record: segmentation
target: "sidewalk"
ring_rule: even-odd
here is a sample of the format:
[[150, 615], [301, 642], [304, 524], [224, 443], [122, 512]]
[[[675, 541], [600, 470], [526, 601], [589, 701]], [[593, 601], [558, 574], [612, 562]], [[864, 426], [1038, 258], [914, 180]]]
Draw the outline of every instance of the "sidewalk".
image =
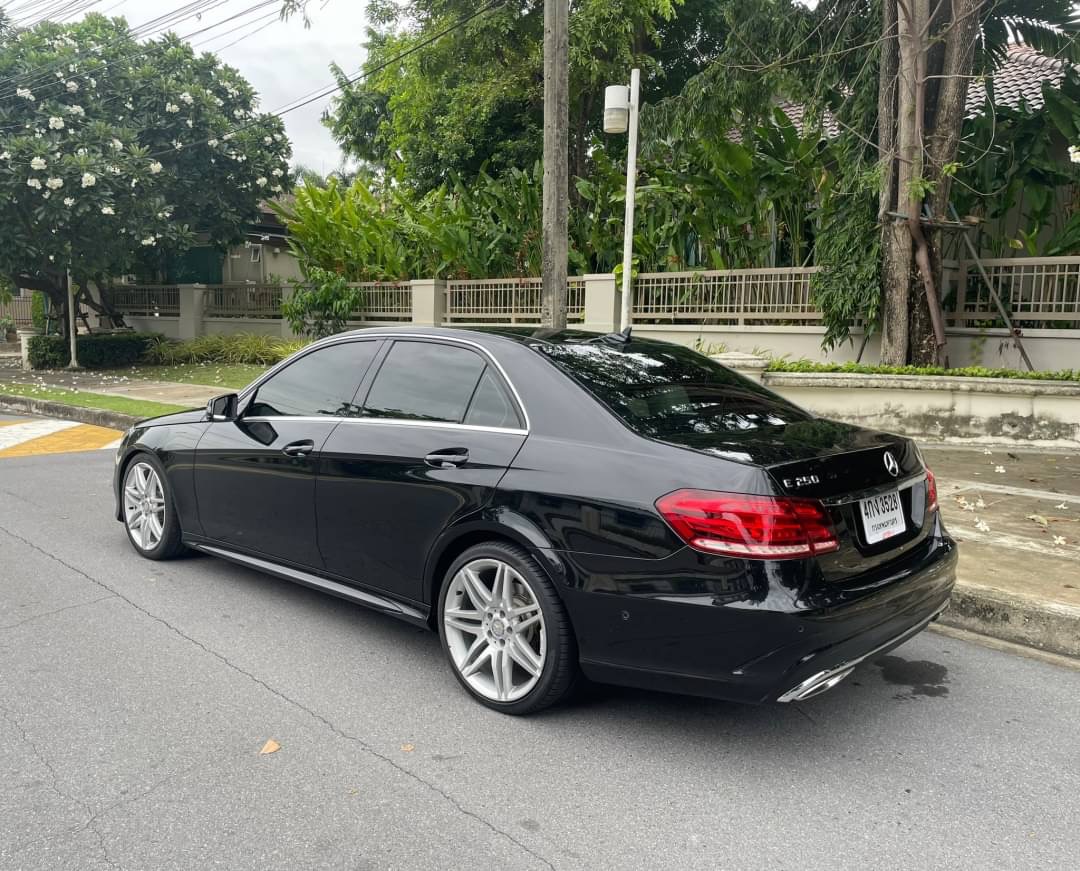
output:
[[6, 383], [51, 387], [151, 401], [186, 407], [203, 407], [210, 398], [227, 392], [227, 388], [193, 384], [184, 384], [133, 377], [123, 374], [123, 369], [105, 372], [85, 371], [22, 371], [18, 357], [0, 354], [0, 388]]
[[923, 446], [924, 456], [938, 478], [940, 507], [948, 530], [960, 543], [959, 584], [949, 612], [942, 619], [946, 624], [1065, 655], [1080, 657], [1080, 453], [1029, 451], [1014, 447], [970, 448]]

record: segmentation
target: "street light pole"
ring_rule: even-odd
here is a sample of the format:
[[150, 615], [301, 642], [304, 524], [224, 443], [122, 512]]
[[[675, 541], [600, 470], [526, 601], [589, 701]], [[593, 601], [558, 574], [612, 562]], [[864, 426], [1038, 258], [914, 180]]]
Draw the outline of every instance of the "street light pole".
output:
[[70, 359], [67, 369], [80, 369], [77, 358], [77, 346], [76, 337], [77, 333], [76, 314], [76, 290], [72, 280], [71, 272], [67, 270], [67, 277], [69, 317], [68, 327], [70, 347]]
[[620, 330], [625, 330], [631, 326], [632, 298], [632, 268], [637, 146], [638, 142], [639, 94], [640, 70], [636, 68], [631, 71], [630, 86], [613, 86], [606, 88], [605, 99], [604, 131], [610, 133], [628, 132], [628, 148], [624, 228]]

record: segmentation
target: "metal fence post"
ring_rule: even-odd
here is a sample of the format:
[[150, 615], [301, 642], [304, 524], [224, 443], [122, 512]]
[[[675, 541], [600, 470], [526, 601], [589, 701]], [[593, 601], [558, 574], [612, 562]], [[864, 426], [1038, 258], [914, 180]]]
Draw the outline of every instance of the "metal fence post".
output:
[[584, 329], [607, 334], [617, 330], [621, 315], [622, 303], [622, 293], [617, 284], [613, 273], [584, 275]]

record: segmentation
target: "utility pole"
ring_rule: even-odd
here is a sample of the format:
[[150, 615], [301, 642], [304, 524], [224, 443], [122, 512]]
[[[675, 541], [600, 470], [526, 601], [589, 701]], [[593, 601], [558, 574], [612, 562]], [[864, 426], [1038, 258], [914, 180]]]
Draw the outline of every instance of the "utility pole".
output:
[[568, 239], [568, 34], [569, 0], [544, 0], [544, 91], [543, 195], [541, 322], [546, 327], [561, 329], [566, 327]]

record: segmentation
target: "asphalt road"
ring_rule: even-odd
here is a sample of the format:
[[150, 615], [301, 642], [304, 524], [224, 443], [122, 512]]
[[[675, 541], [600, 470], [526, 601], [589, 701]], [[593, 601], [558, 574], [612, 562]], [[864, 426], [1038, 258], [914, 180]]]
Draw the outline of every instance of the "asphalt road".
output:
[[[927, 633], [857, 673], [833, 692], [801, 705], [756, 708], [661, 694], [596, 688], [575, 705], [525, 720], [503, 717], [468, 701], [443, 663], [436, 638], [378, 614], [204, 556], [158, 565], [136, 557], [109, 511], [110, 453], [98, 452], [0, 460], [0, 869], [593, 868], [857, 869], [872, 867], [1077, 869], [1080, 860], [1080, 672]], [[271, 737], [282, 745], [276, 754], [258, 753]]]

